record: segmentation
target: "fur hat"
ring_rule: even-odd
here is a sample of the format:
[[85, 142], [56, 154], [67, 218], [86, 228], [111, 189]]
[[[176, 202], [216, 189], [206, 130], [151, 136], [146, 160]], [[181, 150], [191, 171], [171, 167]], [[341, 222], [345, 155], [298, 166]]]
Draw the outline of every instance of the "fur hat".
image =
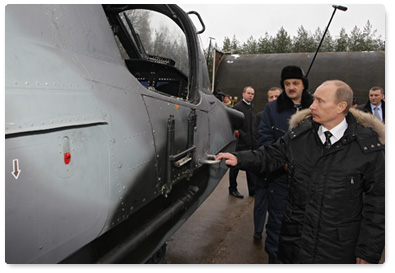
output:
[[305, 76], [303, 71], [300, 67], [291, 65], [292, 66], [287, 66], [282, 69], [281, 76], [281, 83], [280, 81], [281, 86], [283, 89], [284, 91], [284, 80], [289, 79], [301, 79], [303, 82], [304, 86], [304, 90], [307, 90], [308, 88], [308, 80]]

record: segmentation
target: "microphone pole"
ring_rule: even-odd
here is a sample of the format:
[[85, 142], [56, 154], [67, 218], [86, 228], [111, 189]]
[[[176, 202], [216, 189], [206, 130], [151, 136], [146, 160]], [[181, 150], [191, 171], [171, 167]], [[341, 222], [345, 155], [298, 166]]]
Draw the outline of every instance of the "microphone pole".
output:
[[315, 60], [317, 54], [321, 46], [327, 31], [329, 27], [337, 9], [341, 10], [342, 11], [347, 11], [348, 8], [343, 6], [337, 5], [333, 5], [331, 6], [335, 9], [334, 10], [327, 26], [319, 44], [312, 61], [308, 70], [305, 76], [307, 78], [308, 75]]

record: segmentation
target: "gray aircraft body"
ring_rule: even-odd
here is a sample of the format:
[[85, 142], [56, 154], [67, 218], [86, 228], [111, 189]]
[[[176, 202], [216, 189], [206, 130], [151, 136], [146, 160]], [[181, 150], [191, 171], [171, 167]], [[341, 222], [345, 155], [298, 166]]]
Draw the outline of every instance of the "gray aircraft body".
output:
[[188, 14], [175, 5], [7, 5], [5, 9], [5, 262], [11, 263], [139, 263], [160, 261], [168, 239], [200, 205], [214, 189], [227, 170], [226, 166], [215, 161], [211, 156], [221, 151], [235, 150], [234, 130], [238, 128], [244, 116], [236, 111], [225, 107], [211, 92], [205, 59], [199, 44], [197, 32]]

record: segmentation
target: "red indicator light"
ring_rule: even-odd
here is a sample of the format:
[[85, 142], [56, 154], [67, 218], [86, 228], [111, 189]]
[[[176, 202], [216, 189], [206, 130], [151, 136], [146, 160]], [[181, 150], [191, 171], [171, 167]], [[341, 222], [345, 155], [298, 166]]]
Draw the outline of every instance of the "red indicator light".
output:
[[64, 160], [65, 164], [69, 164], [71, 159], [71, 154], [68, 152], [64, 154]]
[[240, 133], [238, 132], [240, 131], [236, 130], [235, 133], [236, 138], [239, 138]]

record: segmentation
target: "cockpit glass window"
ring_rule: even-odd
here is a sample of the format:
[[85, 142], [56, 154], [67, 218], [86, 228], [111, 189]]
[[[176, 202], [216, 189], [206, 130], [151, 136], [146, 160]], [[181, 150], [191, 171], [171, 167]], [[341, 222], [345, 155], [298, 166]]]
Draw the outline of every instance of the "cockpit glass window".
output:
[[120, 29], [116, 31], [121, 52], [125, 58], [125, 62], [129, 70], [139, 81], [145, 88], [166, 95], [185, 100], [189, 100], [189, 80], [190, 66], [187, 42], [186, 36], [180, 27], [175, 22], [165, 15], [155, 11], [139, 9], [121, 11], [119, 14]]
[[159, 62], [161, 61], [164, 63], [168, 62], [173, 63], [174, 61], [174, 66], [186, 75], [189, 75], [189, 67], [188, 50], [186, 38], [183, 32], [177, 24], [165, 15], [154, 11], [144, 10], [129, 10], [121, 13], [120, 16], [126, 28], [133, 39], [136, 46], [142, 55], [146, 55], [148, 59], [153, 59]]

